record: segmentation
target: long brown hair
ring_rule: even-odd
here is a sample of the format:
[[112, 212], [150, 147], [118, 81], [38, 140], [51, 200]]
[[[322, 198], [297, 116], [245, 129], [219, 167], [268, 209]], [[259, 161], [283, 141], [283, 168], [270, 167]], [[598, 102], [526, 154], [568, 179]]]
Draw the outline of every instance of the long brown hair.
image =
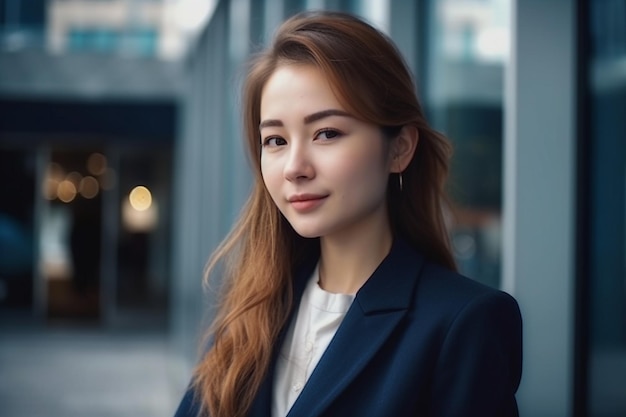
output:
[[209, 265], [209, 270], [219, 261], [225, 261], [225, 282], [218, 313], [211, 330], [212, 346], [195, 370], [194, 386], [204, 413], [216, 417], [242, 417], [246, 415], [267, 371], [278, 333], [285, 324], [291, 308], [292, 272], [306, 254], [317, 251], [318, 239], [305, 239], [297, 235], [276, 207], [264, 185], [260, 165], [260, 106], [263, 87], [278, 65], [289, 63], [313, 64], [324, 73], [342, 104], [355, 116], [380, 126], [391, 140], [405, 126], [417, 129], [419, 141], [414, 157], [403, 173], [403, 190], [399, 189], [397, 175], [390, 175], [387, 196], [390, 220], [394, 235], [403, 237], [428, 259], [455, 270], [443, 217], [444, 187], [451, 150], [448, 140], [428, 126], [417, 98], [413, 79], [401, 55], [388, 37], [357, 17], [337, 12], [304, 12], [289, 19], [280, 27], [271, 46], [252, 60], [243, 88], [243, 113], [247, 147], [255, 175], [254, 188], [241, 216], [232, 231], [214, 254]]

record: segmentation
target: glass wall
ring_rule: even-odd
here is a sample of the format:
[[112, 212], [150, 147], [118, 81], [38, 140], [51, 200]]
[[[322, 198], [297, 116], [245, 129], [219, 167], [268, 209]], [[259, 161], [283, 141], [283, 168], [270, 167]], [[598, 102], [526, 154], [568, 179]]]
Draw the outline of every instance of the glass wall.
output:
[[488, 285], [498, 287], [500, 282], [502, 202], [503, 84], [505, 68], [509, 53], [509, 26], [510, 0], [469, 1], [465, 0], [430, 0], [425, 10], [428, 28], [417, 35], [426, 38], [422, 72], [420, 78], [425, 100], [425, 108], [434, 127], [447, 135], [454, 145], [449, 192], [452, 199], [451, 223], [453, 227], [453, 247], [461, 272]]
[[588, 18], [590, 55], [586, 70], [588, 94], [587, 113], [581, 116], [588, 118], [588, 138], [582, 138], [587, 144], [587, 161], [589, 168], [589, 193], [586, 197], [589, 210], [588, 248], [589, 266], [587, 287], [590, 318], [589, 347], [589, 415], [596, 417], [614, 417], [626, 415], [626, 139], [624, 135], [626, 123], [626, 3], [621, 0], [590, 0]]
[[[165, 316], [167, 285], [169, 278], [169, 216], [172, 149], [175, 135], [177, 103], [182, 77], [180, 60], [198, 26], [203, 24], [211, 8], [210, 1], [194, 9], [189, 1], [139, 0], [0, 0], [0, 173], [16, 179], [0, 187], [0, 192], [12, 194], [12, 198], [0, 201], [0, 248], [0, 305], [22, 306], [37, 312], [39, 317], [96, 317], [108, 320], [114, 312], [127, 307], [134, 309], [158, 307], [161, 316]], [[107, 158], [110, 172], [115, 172], [115, 180], [107, 190], [103, 175], [89, 172], [87, 162], [95, 152]], [[128, 206], [129, 194], [137, 186], [147, 186], [155, 203], [150, 209], [138, 210]], [[89, 192], [87, 183], [96, 188]], [[144, 223], [150, 217], [154, 223]]]
[[45, 43], [44, 24], [46, 17], [46, 0], [0, 0], [0, 50], [14, 51], [28, 48], [39, 47]]

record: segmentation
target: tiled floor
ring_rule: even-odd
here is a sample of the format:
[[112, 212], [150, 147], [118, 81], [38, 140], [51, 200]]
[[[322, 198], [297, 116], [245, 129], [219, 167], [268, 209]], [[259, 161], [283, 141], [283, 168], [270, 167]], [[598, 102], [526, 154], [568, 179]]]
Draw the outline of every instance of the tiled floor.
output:
[[184, 389], [182, 369], [170, 353], [165, 333], [157, 330], [141, 331], [132, 330], [108, 331], [91, 327], [61, 326], [44, 327], [26, 326], [0, 326], [0, 417], [167, 417], [172, 416]]

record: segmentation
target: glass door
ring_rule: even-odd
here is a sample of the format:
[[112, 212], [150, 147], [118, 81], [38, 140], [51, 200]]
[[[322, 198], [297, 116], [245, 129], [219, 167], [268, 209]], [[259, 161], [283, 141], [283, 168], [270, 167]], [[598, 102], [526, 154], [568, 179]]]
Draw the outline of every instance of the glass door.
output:
[[581, 341], [587, 344], [587, 382], [589, 415], [596, 417], [616, 417], [626, 415], [626, 138], [624, 134], [626, 126], [626, 4], [623, 0], [589, 0], [586, 6], [590, 13], [582, 15], [587, 17], [589, 54], [586, 65], [586, 111], [580, 116], [586, 118], [588, 135], [580, 140], [586, 141], [586, 160], [588, 175], [588, 190], [582, 198], [586, 200], [588, 226], [586, 248], [588, 256], [587, 276], [583, 284], [586, 289], [586, 301], [588, 305], [588, 341]]

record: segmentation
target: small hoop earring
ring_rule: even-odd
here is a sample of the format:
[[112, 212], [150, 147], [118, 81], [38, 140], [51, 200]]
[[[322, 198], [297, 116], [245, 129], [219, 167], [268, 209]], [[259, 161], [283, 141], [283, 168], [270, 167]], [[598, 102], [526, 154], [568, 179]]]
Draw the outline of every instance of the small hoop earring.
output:
[[399, 186], [401, 193], [403, 190], [403, 181], [402, 172], [399, 172]]

